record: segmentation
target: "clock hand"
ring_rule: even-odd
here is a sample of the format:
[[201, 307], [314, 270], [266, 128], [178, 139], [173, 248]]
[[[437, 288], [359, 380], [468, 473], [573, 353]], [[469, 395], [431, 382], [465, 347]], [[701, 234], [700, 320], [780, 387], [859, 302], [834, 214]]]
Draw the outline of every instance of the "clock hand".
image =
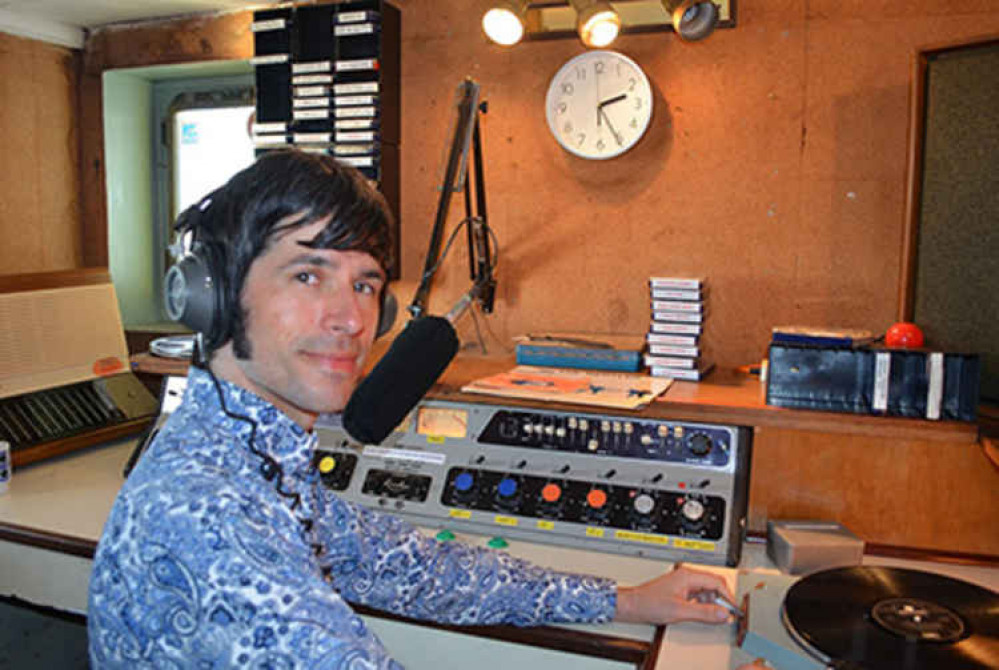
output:
[[626, 99], [627, 95], [623, 93], [603, 101], [598, 104], [598, 108], [602, 108], [607, 105], [615, 103], [620, 101]]
[[623, 143], [623, 139], [613, 126], [610, 120], [605, 111], [601, 107], [598, 110], [598, 120], [600, 115], [603, 115], [612, 134], [615, 140], [620, 147]]
[[599, 130], [601, 123], [601, 106], [599, 102], [601, 98], [600, 89], [600, 76], [595, 71], [594, 76], [594, 94], [597, 101], [596, 110], [596, 125]]

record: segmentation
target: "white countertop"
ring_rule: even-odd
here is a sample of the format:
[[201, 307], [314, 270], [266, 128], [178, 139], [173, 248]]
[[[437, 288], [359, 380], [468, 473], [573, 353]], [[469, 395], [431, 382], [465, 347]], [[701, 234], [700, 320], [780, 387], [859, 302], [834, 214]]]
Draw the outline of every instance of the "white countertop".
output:
[[[127, 439], [20, 468], [14, 473], [7, 492], [0, 495], [0, 522], [32, 528], [95, 542], [100, 536], [104, 522], [123, 479], [122, 470], [135, 445], [135, 440]], [[685, 622], [667, 627], [663, 649], [655, 667], [660, 670], [682, 668], [727, 669], [753, 660], [734, 645], [735, 625], [712, 626]], [[510, 540], [507, 552], [548, 567], [610, 577], [624, 584], [641, 583], [673, 568], [669, 562]], [[903, 567], [934, 572], [962, 579], [999, 592], [999, 568], [866, 556], [863, 564]], [[695, 566], [722, 575], [740, 598], [761, 575], [777, 575], [778, 571], [766, 556], [764, 544], [746, 543], [739, 568]], [[653, 626], [612, 624], [608, 626], [575, 626], [571, 627], [603, 634], [648, 641], [655, 635]], [[458, 539], [475, 544], [486, 544], [488, 537], [457, 533]], [[437, 528], [424, 528], [425, 532], [434, 533]]]

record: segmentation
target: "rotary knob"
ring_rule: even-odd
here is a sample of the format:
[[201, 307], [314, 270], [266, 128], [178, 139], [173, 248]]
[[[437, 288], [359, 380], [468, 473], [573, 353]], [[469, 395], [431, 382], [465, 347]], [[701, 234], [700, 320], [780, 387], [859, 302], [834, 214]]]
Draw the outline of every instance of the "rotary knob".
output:
[[694, 433], [689, 439], [688, 445], [691, 452], [697, 456], [705, 456], [711, 451], [712, 445], [711, 437], [703, 433]]
[[455, 477], [453, 485], [455, 491], [459, 494], [466, 494], [472, 489], [475, 480], [474, 475], [468, 472], [463, 472]]
[[651, 513], [655, 506], [655, 500], [649, 494], [643, 493], [636, 496], [633, 501], [633, 507], [634, 511], [642, 515], [647, 515]]
[[544, 502], [549, 504], [553, 504], [559, 501], [562, 495], [562, 488], [556, 483], [550, 482], [542, 488], [541, 497]]
[[703, 503], [697, 499], [689, 498], [683, 504], [681, 508], [681, 513], [685, 522], [691, 525], [696, 525], [700, 523], [704, 520], [706, 509]]
[[607, 493], [601, 489], [591, 489], [586, 496], [586, 500], [589, 507], [595, 510], [600, 510], [604, 508], [607, 502]]
[[497, 494], [502, 498], [508, 499], [515, 496], [519, 488], [516, 480], [507, 476], [506, 478], [502, 479], [497, 486]]

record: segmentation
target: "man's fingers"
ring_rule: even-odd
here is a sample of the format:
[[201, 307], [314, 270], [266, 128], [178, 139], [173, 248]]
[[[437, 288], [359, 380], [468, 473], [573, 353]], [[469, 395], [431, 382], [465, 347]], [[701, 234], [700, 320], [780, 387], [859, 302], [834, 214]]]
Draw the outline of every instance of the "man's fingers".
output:
[[724, 578], [712, 573], [691, 570], [684, 568], [686, 589], [688, 598], [701, 591], [713, 590], [718, 592], [735, 604], [735, 597]]
[[678, 622], [683, 621], [688, 621], [710, 623], [725, 623], [729, 618], [729, 612], [722, 607], [710, 604], [704, 604], [693, 602], [686, 602], [677, 607], [674, 621]]

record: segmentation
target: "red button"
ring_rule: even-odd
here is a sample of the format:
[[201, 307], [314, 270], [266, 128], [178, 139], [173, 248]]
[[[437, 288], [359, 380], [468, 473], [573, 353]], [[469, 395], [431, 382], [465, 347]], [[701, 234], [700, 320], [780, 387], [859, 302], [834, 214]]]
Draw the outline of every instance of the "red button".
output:
[[561, 495], [561, 490], [560, 486], [554, 483], [549, 483], [542, 489], [541, 496], [543, 500], [550, 503], [558, 500]]
[[598, 489], [592, 489], [587, 495], [587, 503], [593, 508], [599, 509], [604, 506], [607, 500], [607, 495], [605, 491]]

